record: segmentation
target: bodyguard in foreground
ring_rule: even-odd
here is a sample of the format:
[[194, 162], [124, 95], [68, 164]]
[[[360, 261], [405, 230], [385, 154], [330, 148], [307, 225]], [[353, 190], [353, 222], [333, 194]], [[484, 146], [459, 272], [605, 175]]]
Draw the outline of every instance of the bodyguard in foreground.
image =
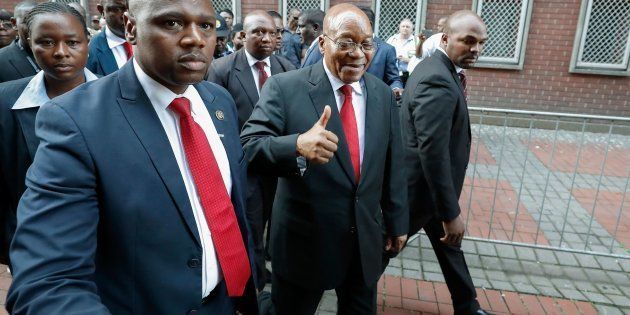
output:
[[245, 314], [257, 314], [252, 283], [251, 247], [244, 212], [244, 189], [246, 165], [238, 137], [238, 120], [233, 100], [225, 90], [203, 80], [215, 46], [215, 13], [210, 0], [132, 0], [125, 19], [127, 40], [135, 46], [135, 58], [115, 74], [82, 86], [43, 105], [37, 117], [36, 131], [41, 143], [27, 175], [27, 189], [18, 207], [18, 225], [11, 251], [15, 279], [9, 293], [7, 308], [12, 314], [231, 314], [238, 310]]

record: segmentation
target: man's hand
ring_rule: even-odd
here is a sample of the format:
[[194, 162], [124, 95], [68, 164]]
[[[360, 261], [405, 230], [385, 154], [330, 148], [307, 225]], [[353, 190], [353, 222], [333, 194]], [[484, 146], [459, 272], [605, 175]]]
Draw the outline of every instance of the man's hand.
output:
[[404, 91], [403, 89], [399, 88], [395, 88], [392, 90], [397, 101], [398, 100], [401, 98], [401, 97]]
[[384, 248], [386, 252], [390, 252], [396, 254], [397, 254], [401, 251], [405, 244], [407, 240], [407, 235], [401, 235], [403, 236], [391, 237], [387, 237], [386, 241], [385, 248]]
[[460, 214], [454, 219], [448, 222], [443, 222], [443, 226], [445, 234], [445, 236], [439, 240], [448, 245], [455, 246], [459, 246], [463, 238], [465, 230], [465, 226]]
[[338, 137], [333, 133], [325, 129], [326, 126], [331, 116], [331, 109], [329, 105], [326, 105], [323, 113], [319, 120], [314, 124], [312, 128], [305, 133], [299, 135], [297, 139], [297, 150], [299, 155], [307, 159], [310, 163], [319, 164], [325, 164], [332, 158], [337, 149]]

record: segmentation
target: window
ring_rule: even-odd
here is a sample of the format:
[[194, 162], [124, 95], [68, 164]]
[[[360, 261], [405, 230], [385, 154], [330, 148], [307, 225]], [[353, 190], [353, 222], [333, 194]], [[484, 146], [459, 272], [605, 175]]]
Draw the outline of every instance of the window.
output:
[[225, 9], [230, 9], [233, 13], [234, 15], [233, 24], [235, 24], [241, 21], [241, 5], [240, 0], [212, 0], [213, 7], [214, 7], [217, 14], [222, 10]]
[[327, 0], [280, 0], [280, 3], [282, 12], [281, 12], [286, 24], [286, 19], [289, 12], [292, 8], [298, 8], [303, 11], [311, 9], [319, 9], [326, 12], [329, 6], [329, 1]]
[[630, 0], [583, 0], [581, 7], [580, 16], [576, 33], [573, 52], [569, 72], [630, 76], [630, 70]]
[[406, 18], [414, 22], [415, 30], [413, 31], [417, 34], [424, 26], [426, 13], [426, 0], [375, 0], [375, 13], [376, 19], [374, 27], [375, 28], [374, 33], [384, 41], [398, 32], [400, 22]]
[[477, 12], [483, 19], [488, 29], [488, 40], [476, 65], [479, 67], [513, 69], [522, 69], [524, 61], [525, 48], [531, 15], [532, 7], [532, 0], [477, 0], [473, 2], [473, 10]]

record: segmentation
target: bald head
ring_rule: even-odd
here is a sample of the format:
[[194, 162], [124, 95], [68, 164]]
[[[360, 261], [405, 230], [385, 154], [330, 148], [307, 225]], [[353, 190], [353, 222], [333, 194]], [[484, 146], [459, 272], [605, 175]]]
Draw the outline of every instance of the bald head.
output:
[[478, 58], [488, 37], [486, 27], [482, 19], [474, 12], [466, 10], [456, 12], [450, 16], [446, 22], [444, 29], [444, 33], [442, 36], [441, 46], [456, 66], [466, 69], [471, 68]]
[[327, 14], [325, 15], [323, 29], [324, 34], [328, 35], [334, 38], [340, 28], [349, 23], [356, 23], [362, 30], [372, 34], [372, 29], [367, 15], [360, 9], [354, 5], [346, 3], [343, 3], [330, 8]]
[[253, 27], [257, 25], [261, 22], [270, 22], [275, 25], [273, 18], [270, 14], [265, 11], [261, 10], [255, 10], [246, 15], [243, 21], [243, 30], [246, 32], [251, 31]]
[[456, 12], [449, 16], [445, 23], [444, 28], [444, 33], [451, 34], [457, 32], [461, 32], [471, 28], [481, 28], [486, 29], [485, 24], [479, 15], [472, 11], [466, 10], [462, 10]]

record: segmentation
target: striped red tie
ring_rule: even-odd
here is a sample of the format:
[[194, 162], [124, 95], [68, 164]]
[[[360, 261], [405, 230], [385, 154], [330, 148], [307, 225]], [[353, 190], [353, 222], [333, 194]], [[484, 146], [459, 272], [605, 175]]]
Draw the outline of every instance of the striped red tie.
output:
[[205, 218], [211, 232], [212, 238], [227, 287], [228, 295], [232, 297], [242, 296], [251, 272], [248, 257], [232, 203], [226, 188], [217, 162], [203, 130], [194, 120], [191, 115], [190, 102], [186, 97], [174, 99], [168, 107], [179, 116], [181, 136], [187, 160], [204, 213]]
[[356, 184], [360, 179], [360, 155], [358, 129], [352, 99], [352, 87], [349, 85], [343, 85], [340, 89], [344, 95], [344, 101], [340, 113], [342, 124], [350, 155], [354, 171]]

